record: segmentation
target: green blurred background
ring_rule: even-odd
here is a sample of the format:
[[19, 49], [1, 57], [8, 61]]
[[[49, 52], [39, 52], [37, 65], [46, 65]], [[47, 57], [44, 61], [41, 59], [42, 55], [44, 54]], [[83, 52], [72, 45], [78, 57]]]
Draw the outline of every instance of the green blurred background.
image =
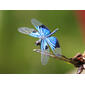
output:
[[58, 39], [60, 43], [62, 51], [63, 52], [61, 53], [70, 58], [71, 57], [76, 56], [74, 55], [78, 52], [81, 52], [81, 54], [84, 50], [84, 45], [82, 37], [82, 35], [79, 24], [78, 24], [75, 13], [74, 11], [70, 11], [60, 10], [62, 11], [52, 10], [47, 11], [41, 10], [43, 11], [37, 10], [33, 11], [29, 10], [30, 11], [25, 10], [17, 11], [19, 10], [7, 11], [7, 10], [2, 11], [4, 10], [0, 11], [0, 73], [7, 74], [55, 74], [68, 73], [74, 69], [74, 66], [63, 61], [58, 60], [51, 58], [49, 60], [48, 64], [44, 66], [42, 65], [41, 64], [41, 57], [39, 53], [32, 52], [34, 51], [32, 50], [39, 47], [35, 46], [35, 41], [38, 39], [20, 33], [16, 30], [20, 27], [27, 27], [34, 28], [30, 21], [31, 21], [32, 18], [35, 18], [41, 22], [45, 25], [52, 31], [57, 27], [59, 28], [59, 31], [54, 34]]

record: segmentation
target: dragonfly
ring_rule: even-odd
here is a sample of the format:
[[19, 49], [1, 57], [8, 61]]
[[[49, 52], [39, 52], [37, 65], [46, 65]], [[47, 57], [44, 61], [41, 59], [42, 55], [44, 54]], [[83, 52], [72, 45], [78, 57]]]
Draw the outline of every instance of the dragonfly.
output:
[[46, 65], [48, 62], [49, 57], [48, 54], [50, 52], [50, 48], [49, 50], [50, 47], [52, 51], [56, 56], [61, 57], [61, 50], [60, 45], [58, 40], [55, 36], [51, 36], [57, 31], [58, 31], [58, 28], [57, 28], [52, 32], [44, 25], [39, 21], [36, 19], [31, 19], [31, 22], [36, 29], [36, 30], [32, 28], [25, 27], [21, 27], [17, 30], [20, 32], [24, 34], [29, 35], [36, 38], [40, 38], [36, 41], [35, 45], [36, 43], [37, 47], [39, 44], [41, 51], [41, 61], [42, 65]]

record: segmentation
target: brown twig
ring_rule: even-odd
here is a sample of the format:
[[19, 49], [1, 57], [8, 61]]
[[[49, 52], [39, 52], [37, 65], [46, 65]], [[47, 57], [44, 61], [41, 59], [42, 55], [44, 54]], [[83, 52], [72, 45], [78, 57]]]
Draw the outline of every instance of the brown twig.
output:
[[[61, 56], [61, 57], [55, 55], [51, 53], [46, 52], [42, 53], [45, 54], [53, 58], [54, 58], [65, 61], [66, 62], [73, 64], [77, 69], [78, 67], [77, 74], [83, 73], [81, 72], [85, 69], [84, 64], [85, 66], [85, 51], [83, 54], [77, 53], [79, 54], [75, 54], [77, 55], [71, 58], [67, 58], [66, 56], [62, 55]], [[39, 49], [34, 49], [33, 51], [36, 52], [41, 53], [43, 52]]]

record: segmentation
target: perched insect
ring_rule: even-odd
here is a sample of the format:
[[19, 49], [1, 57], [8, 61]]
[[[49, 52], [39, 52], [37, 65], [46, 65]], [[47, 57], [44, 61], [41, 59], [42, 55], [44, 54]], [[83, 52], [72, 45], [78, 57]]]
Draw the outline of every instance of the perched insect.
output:
[[37, 30], [26, 27], [22, 27], [18, 29], [18, 31], [24, 34], [31, 35], [29, 36], [35, 37], [40, 39], [37, 41], [36, 40], [36, 45], [40, 45], [41, 51], [42, 51], [41, 54], [41, 62], [43, 65], [47, 64], [49, 57], [47, 54], [48, 51], [49, 53], [49, 46], [50, 46], [52, 50], [55, 55], [61, 57], [61, 51], [59, 43], [56, 37], [52, 36], [51, 35], [55, 33], [58, 29], [57, 27], [53, 32], [50, 32], [50, 31], [47, 27], [37, 20], [36, 19], [32, 19], [31, 22]]

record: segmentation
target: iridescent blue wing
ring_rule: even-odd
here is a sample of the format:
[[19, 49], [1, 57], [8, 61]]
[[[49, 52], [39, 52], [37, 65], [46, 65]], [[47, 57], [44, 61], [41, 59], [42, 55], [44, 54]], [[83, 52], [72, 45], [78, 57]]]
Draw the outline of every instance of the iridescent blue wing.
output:
[[40, 36], [39, 32], [38, 32], [35, 30], [30, 28], [24, 27], [22, 27], [18, 29], [18, 31], [24, 34], [30, 35], [30, 36], [39, 38]]
[[49, 29], [40, 22], [38, 20], [34, 19], [31, 20], [31, 21], [35, 28], [37, 29], [41, 36], [46, 36], [50, 34], [51, 33]]
[[50, 37], [46, 38], [47, 43], [48, 43], [51, 48], [53, 52], [56, 56], [61, 56], [61, 49], [58, 41], [57, 38], [52, 36], [53, 37]]
[[42, 65], [46, 65], [48, 61], [49, 57], [47, 54], [49, 51], [49, 50], [46, 40], [41, 40], [41, 61]]

